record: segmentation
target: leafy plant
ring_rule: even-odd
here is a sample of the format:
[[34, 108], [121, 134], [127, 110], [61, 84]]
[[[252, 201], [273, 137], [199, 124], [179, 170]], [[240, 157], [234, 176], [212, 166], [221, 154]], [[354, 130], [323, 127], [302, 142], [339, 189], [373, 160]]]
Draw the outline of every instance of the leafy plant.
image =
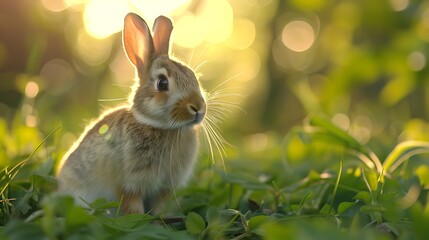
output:
[[[408, 170], [406, 163], [415, 155], [429, 152], [429, 143], [413, 141], [400, 143], [389, 153], [383, 162], [369, 146], [362, 144], [324, 117], [313, 116], [308, 118], [303, 126], [293, 129], [276, 148], [285, 150], [282, 155], [270, 164], [283, 163], [280, 168], [269, 166], [261, 169], [245, 172], [246, 160], [231, 160], [226, 172], [221, 168], [214, 167], [214, 171], [201, 166], [197, 172], [197, 179], [189, 187], [179, 190], [166, 201], [166, 211], [160, 215], [131, 215], [121, 216], [114, 210], [119, 204], [107, 202], [101, 199], [89, 204], [86, 209], [77, 206], [71, 197], [56, 195], [53, 170], [56, 160], [49, 157], [55, 154], [40, 153], [41, 149], [56, 149], [48, 145], [56, 130], [44, 138], [37, 139], [39, 143], [28, 156], [19, 161], [11, 159], [5, 164], [15, 161], [13, 165], [4, 165], [1, 174], [1, 220], [0, 237], [7, 239], [112, 239], [252, 239], [277, 239], [282, 238], [305, 239], [395, 239], [424, 238], [429, 219], [429, 211], [427, 186], [429, 182], [428, 166], [419, 164], [416, 171]], [[310, 166], [306, 174], [294, 170], [295, 166], [287, 155], [296, 140], [303, 142], [307, 152], [319, 157], [323, 155], [329, 156], [328, 166], [322, 169]], [[9, 144], [16, 144], [20, 140], [10, 137]], [[395, 171], [402, 166], [401, 171]]]

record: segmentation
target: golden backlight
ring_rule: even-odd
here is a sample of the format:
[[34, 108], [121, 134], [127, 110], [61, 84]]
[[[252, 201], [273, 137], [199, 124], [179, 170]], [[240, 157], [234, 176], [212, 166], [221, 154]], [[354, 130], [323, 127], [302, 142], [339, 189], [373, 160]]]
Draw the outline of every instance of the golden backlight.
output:
[[229, 2], [225, 0], [203, 0], [196, 11], [189, 11], [191, 2], [190, 0], [148, 0], [144, 1], [132, 0], [121, 1], [117, 0], [84, 0], [76, 1], [64, 0], [60, 1], [42, 0], [42, 4], [49, 10], [57, 12], [62, 11], [68, 8], [79, 9], [83, 10], [84, 29], [91, 36], [98, 39], [103, 39], [107, 38], [113, 34], [121, 31], [123, 24], [123, 18], [129, 12], [134, 12], [140, 15], [151, 25], [156, 17], [160, 15], [165, 15], [174, 19], [176, 28], [174, 42], [182, 47], [193, 48], [197, 47], [205, 41], [215, 43], [219, 43], [225, 41], [231, 34], [233, 26], [233, 11]]
[[188, 48], [194, 48], [199, 46], [205, 41], [212, 43], [219, 43], [223, 42], [229, 38], [233, 30], [233, 10], [230, 4], [227, 0], [205, 0], [198, 3], [198, 7], [196, 9], [191, 0], [147, 0], [143, 1], [137, 0], [61, 0], [57, 1], [53, 0], [41, 0], [41, 2], [46, 9], [55, 12], [61, 12], [68, 8], [76, 10], [83, 11], [84, 29], [91, 36], [98, 39], [103, 39], [107, 38], [113, 34], [121, 31], [124, 17], [128, 12], [134, 12], [141, 16], [151, 25], [156, 17], [160, 15], [165, 15], [174, 19], [176, 28], [174, 40], [177, 45]]

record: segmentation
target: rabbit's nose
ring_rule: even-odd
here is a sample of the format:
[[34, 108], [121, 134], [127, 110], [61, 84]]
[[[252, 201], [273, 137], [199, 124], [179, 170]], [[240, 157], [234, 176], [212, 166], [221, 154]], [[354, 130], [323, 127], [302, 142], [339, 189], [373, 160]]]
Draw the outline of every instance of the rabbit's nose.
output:
[[189, 103], [188, 105], [188, 109], [191, 114], [194, 114], [198, 112], [198, 107], [196, 105]]
[[198, 123], [201, 122], [204, 117], [205, 113], [205, 103], [196, 104], [190, 103], [189, 102], [187, 106], [189, 113], [195, 117], [194, 121]]

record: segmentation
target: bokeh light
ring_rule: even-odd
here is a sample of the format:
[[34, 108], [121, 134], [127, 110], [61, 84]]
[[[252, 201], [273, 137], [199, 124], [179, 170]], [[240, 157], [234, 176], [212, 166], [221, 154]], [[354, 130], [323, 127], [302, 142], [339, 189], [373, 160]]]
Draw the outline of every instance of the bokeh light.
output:
[[[134, 12], [141, 16], [151, 28], [156, 17], [164, 15], [172, 19], [174, 27], [172, 38], [172, 54], [180, 60], [198, 70], [203, 87], [209, 91], [226, 80], [222, 86], [234, 93], [249, 97], [239, 101], [248, 114], [249, 124], [241, 124], [250, 133], [264, 132], [267, 128], [287, 130], [308, 112], [327, 112], [334, 122], [351, 133], [362, 142], [366, 142], [375, 129], [391, 129], [382, 125], [388, 122], [387, 113], [375, 111], [375, 106], [390, 107], [392, 112], [407, 112], [398, 117], [410, 115], [422, 118], [428, 114], [424, 108], [429, 102], [427, 96], [427, 45], [429, 41], [429, 4], [404, 0], [374, 1], [368, 2], [342, 1], [332, 4], [328, 1], [234, 0], [205, 0], [201, 1], [183, 0], [56, 0], [38, 0], [32, 5], [35, 9], [25, 21], [29, 22], [25, 28], [7, 28], [8, 24], [0, 25], [18, 35], [4, 34], [12, 43], [0, 42], [0, 67], [9, 67], [1, 79], [18, 82], [14, 72], [22, 73], [26, 77], [18, 83], [1, 85], [6, 89], [16, 89], [17, 93], [30, 101], [46, 103], [47, 96], [57, 99], [53, 102], [81, 106], [84, 101], [93, 103], [83, 114], [90, 119], [99, 108], [99, 99], [123, 99], [127, 97], [136, 73], [123, 51], [121, 37], [124, 16], [129, 12]], [[385, 120], [367, 125], [360, 123], [359, 116], [366, 116], [370, 119], [379, 118]], [[28, 39], [22, 48], [21, 55], [13, 46], [18, 45], [20, 39]], [[113, 102], [102, 102], [103, 108], [124, 103], [119, 101]], [[31, 29], [29, 37], [15, 29]], [[356, 106], [367, 108], [353, 115]], [[278, 109], [287, 109], [294, 114], [281, 113]], [[7, 107], [7, 112], [17, 108], [16, 104]], [[405, 123], [405, 119], [399, 119], [395, 126]], [[54, 104], [49, 104], [50, 109], [59, 108]], [[38, 117], [30, 110], [29, 115]], [[397, 126], [395, 132], [401, 132]]]
[[255, 27], [253, 22], [247, 19], [236, 19], [233, 24], [233, 31], [230, 37], [226, 43], [231, 47], [236, 49], [240, 49], [241, 50], [249, 48], [254, 41], [256, 34], [256, 32]]
[[66, 9], [68, 7], [65, 4], [63, 0], [41, 0], [42, 3], [45, 8], [51, 11], [56, 12], [60, 12]]
[[298, 52], [302, 52], [308, 50], [313, 44], [315, 40], [315, 34], [312, 26], [308, 22], [301, 20], [295, 20], [290, 22], [283, 28], [282, 35], [282, 41], [285, 46], [293, 51]]
[[332, 122], [342, 129], [346, 131], [350, 128], [350, 120], [348, 116], [344, 114], [340, 113], [338, 113], [334, 115], [332, 119]]
[[62, 59], [52, 59], [43, 65], [40, 71], [40, 76], [48, 93], [56, 95], [61, 93], [68, 89], [75, 79], [75, 73], [72, 67], [69, 63]]
[[32, 115], [29, 115], [25, 116], [25, 124], [29, 127], [36, 127], [38, 122], [36, 117]]
[[88, 35], [85, 31], [81, 30], [78, 34], [76, 43], [75, 44], [75, 50], [78, 55], [88, 64], [92, 66], [96, 66], [101, 64], [105, 62], [110, 56], [112, 48], [112, 39], [105, 39], [99, 40], [95, 39]]
[[407, 60], [409, 68], [414, 71], [419, 71], [423, 69], [426, 65], [426, 57], [422, 52], [418, 51], [415, 51], [409, 54]]
[[401, 11], [405, 10], [408, 6], [409, 4], [409, 0], [390, 0], [390, 3], [394, 11]]
[[39, 85], [35, 82], [32, 81], [28, 82], [25, 88], [25, 94], [28, 98], [32, 98], [36, 97], [39, 92]]
[[256, 152], [264, 150], [268, 145], [269, 144], [269, 140], [268, 136], [264, 133], [257, 133], [249, 136], [244, 140], [246, 145], [248, 146], [248, 149], [252, 149], [252, 151]]
[[[139, 89], [135, 69], [124, 52], [121, 32], [125, 15], [129, 12], [134, 12], [143, 18], [152, 31], [155, 18], [163, 14], [172, 20], [174, 28], [171, 37], [171, 57], [193, 68], [208, 98], [216, 96], [220, 106], [217, 117], [211, 119], [209, 114], [205, 121], [226, 117], [216, 128], [229, 144], [225, 146], [227, 170], [243, 165], [244, 171], [257, 178], [272, 190], [274, 179], [280, 190], [287, 188], [287, 198], [293, 204], [307, 193], [297, 189], [299, 197], [290, 194], [300, 179], [311, 180], [308, 186], [313, 192], [331, 191], [338, 164], [333, 160], [345, 158], [345, 166], [341, 184], [354, 183], [349, 177], [369, 176], [351, 154], [342, 155], [343, 146], [352, 146], [356, 150], [363, 149], [341, 134], [339, 143], [336, 128], [324, 122], [310, 121], [314, 128], [305, 124], [306, 116], [322, 115], [357, 141], [377, 153], [382, 161], [400, 140], [429, 140], [429, 71], [428, 64], [429, 42], [429, 1], [392, 0], [384, 1], [274, 0], [34, 0], [30, 1], [10, 1], [0, 8], [0, 137], [7, 135], [3, 149], [0, 145], [0, 159], [6, 159], [1, 152], [14, 152], [11, 162], [31, 156], [35, 163], [43, 163], [43, 172], [73, 144], [88, 124], [109, 109], [127, 104], [133, 89]], [[243, 188], [263, 186], [234, 182], [237, 175], [232, 174], [216, 180], [233, 182], [232, 197], [227, 206], [248, 208], [240, 198]], [[42, 145], [43, 151], [18, 151], [22, 144], [20, 138], [16, 147], [10, 147], [11, 139], [17, 137], [28, 138], [29, 130], [33, 130], [36, 137], [28, 141]], [[92, 131], [108, 140], [114, 137], [111, 132], [115, 126], [103, 123]], [[416, 181], [413, 167], [422, 159], [414, 158], [399, 173]], [[301, 206], [306, 213], [326, 208], [326, 204], [315, 204], [311, 199]], [[417, 198], [418, 193], [403, 191], [402, 207], [408, 207], [415, 202], [405, 198]], [[219, 172], [216, 166], [209, 171], [200, 164], [195, 178]], [[278, 209], [278, 195], [270, 197], [263, 209]], [[198, 165], [210, 157], [202, 139]], [[244, 199], [246, 203], [262, 196], [260, 191], [249, 190]], [[338, 196], [353, 197], [353, 188], [338, 188]], [[341, 204], [336, 198], [329, 214], [341, 215]], [[22, 174], [38, 169], [38, 165], [25, 165]], [[44, 140], [57, 126], [61, 126], [61, 130]], [[307, 138], [301, 131], [314, 130]], [[192, 187], [206, 186], [205, 182], [197, 182]], [[384, 216], [374, 227], [386, 223]], [[323, 137], [331, 131], [336, 137]], [[221, 140], [205, 144], [217, 145]], [[323, 143], [325, 139], [330, 142], [328, 147]], [[364, 180], [358, 190], [365, 186]]]

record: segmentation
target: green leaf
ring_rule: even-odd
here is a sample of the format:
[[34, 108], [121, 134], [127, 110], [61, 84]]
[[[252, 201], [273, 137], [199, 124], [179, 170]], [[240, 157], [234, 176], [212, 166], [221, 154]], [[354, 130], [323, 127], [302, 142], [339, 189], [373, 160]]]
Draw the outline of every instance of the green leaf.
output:
[[230, 173], [226, 174], [223, 172], [219, 172], [220, 175], [226, 182], [236, 184], [242, 185], [244, 188], [252, 190], [268, 190], [272, 188], [269, 184], [262, 182], [258, 181], [253, 175], [238, 173]]
[[311, 116], [308, 121], [311, 126], [319, 127], [320, 128], [325, 131], [326, 137], [333, 137], [331, 138], [337, 140], [338, 143], [342, 143], [345, 147], [350, 148], [362, 153], [367, 154], [367, 151], [365, 151], [363, 146], [355, 139], [343, 130], [338, 127], [330, 121], [328, 119], [318, 116]]
[[424, 165], [422, 165], [417, 168], [415, 172], [418, 177], [421, 184], [425, 187], [429, 186], [429, 167]]
[[344, 213], [345, 211], [349, 209], [357, 203], [353, 202], [341, 202], [338, 207], [338, 214], [340, 214], [340, 215]]
[[415, 141], [407, 141], [399, 144], [393, 149], [387, 157], [383, 164], [385, 171], [391, 173], [397, 169], [404, 161], [415, 155], [425, 153], [429, 153], [429, 143], [427, 142]]
[[21, 197], [15, 205], [15, 208], [24, 214], [27, 214], [30, 209], [32, 209], [31, 205], [30, 207], [30, 202], [36, 195], [37, 197], [37, 193], [36, 193], [31, 190], [26, 190], [24, 196]]
[[189, 212], [186, 218], [185, 224], [188, 232], [192, 234], [201, 234], [205, 229], [206, 225], [204, 219], [198, 214], [194, 212]]
[[265, 223], [269, 221], [269, 217], [265, 215], [257, 215], [259, 216], [255, 216], [249, 219], [248, 224], [249, 229], [251, 232], [255, 232], [257, 230]]
[[108, 201], [104, 198], [100, 198], [89, 204], [89, 206], [95, 210], [103, 210], [113, 208], [115, 208], [119, 206], [119, 204], [118, 202], [114, 202]]
[[368, 186], [372, 192], [375, 192], [377, 190], [378, 184], [378, 175], [375, 169], [371, 169], [365, 168], [364, 171], [364, 177]]
[[[129, 231], [124, 232], [112, 231], [117, 234], [108, 234], [104, 233], [102, 237], [88, 238], [91, 239], [110, 239], [131, 240], [140, 239], [161, 240], [171, 239], [178, 240], [184, 240], [195, 239], [195, 237], [189, 235], [189, 233], [185, 231], [172, 231], [172, 230], [162, 226], [153, 224], [148, 224], [140, 228]], [[79, 239], [81, 238], [76, 238]]]
[[207, 210], [206, 214], [206, 218], [209, 226], [213, 224], [217, 224], [219, 221], [219, 209], [218, 211], [217, 207], [211, 207]]
[[386, 211], [386, 208], [382, 206], [378, 205], [376, 206], [364, 205], [366, 206], [362, 206], [360, 209], [361, 212], [368, 213], [377, 212], [381, 212], [381, 213]]
[[324, 206], [320, 209], [319, 213], [324, 215], [328, 215], [332, 212], [333, 214], [334, 212], [332, 208], [329, 204], [324, 204]]
[[77, 227], [88, 224], [89, 223], [95, 219], [94, 217], [90, 215], [82, 208], [78, 206], [74, 205], [75, 206], [70, 207], [67, 212], [65, 216], [65, 220], [67, 228], [71, 229], [75, 229]]
[[47, 175], [51, 173], [54, 167], [54, 160], [51, 158], [47, 158], [39, 165], [35, 171], [36, 174], [41, 175]]
[[426, 239], [427, 237], [428, 228], [429, 224], [429, 202], [427, 202], [425, 207], [424, 207], [418, 202], [412, 206], [411, 209], [411, 215], [413, 222], [414, 233], [416, 234], [416, 239]]
[[46, 237], [43, 232], [43, 230], [39, 224], [29, 223], [19, 222], [17, 221], [13, 221], [9, 223], [5, 226], [4, 233], [8, 238], [6, 239], [36, 239], [34, 240], [41, 239], [46, 239]]
[[147, 215], [137, 214], [128, 214], [115, 219], [116, 225], [116, 226], [120, 228], [127, 229], [125, 228], [131, 229], [147, 225], [148, 224], [154, 219], [154, 217], [146, 214]]
[[218, 212], [221, 214], [227, 216], [234, 216], [238, 214], [240, 214], [240, 212], [234, 209], [225, 209]]
[[357, 193], [353, 198], [354, 199], [361, 200], [368, 204], [369, 202], [370, 204], [371, 198], [371, 194], [369, 192], [363, 191], [361, 191]]

